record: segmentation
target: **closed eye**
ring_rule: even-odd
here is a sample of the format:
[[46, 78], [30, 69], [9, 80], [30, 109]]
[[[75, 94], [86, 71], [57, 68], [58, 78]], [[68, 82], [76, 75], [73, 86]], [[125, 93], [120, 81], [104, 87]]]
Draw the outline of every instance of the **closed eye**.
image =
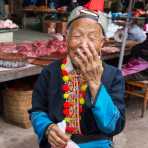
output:
[[93, 41], [96, 40], [98, 40], [98, 38], [94, 36], [90, 36], [89, 39]]
[[77, 38], [82, 36], [79, 35], [73, 35], [70, 37], [74, 37]]

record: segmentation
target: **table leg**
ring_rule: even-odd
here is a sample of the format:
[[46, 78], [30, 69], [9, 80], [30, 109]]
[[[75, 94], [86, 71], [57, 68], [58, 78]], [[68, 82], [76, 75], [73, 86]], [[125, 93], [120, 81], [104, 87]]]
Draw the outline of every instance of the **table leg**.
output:
[[148, 87], [146, 89], [145, 98], [146, 102], [145, 100], [146, 104], [146, 110], [148, 107]]
[[143, 104], [141, 117], [144, 117], [144, 114], [148, 105], [148, 88], [146, 88], [145, 91], [144, 100]]

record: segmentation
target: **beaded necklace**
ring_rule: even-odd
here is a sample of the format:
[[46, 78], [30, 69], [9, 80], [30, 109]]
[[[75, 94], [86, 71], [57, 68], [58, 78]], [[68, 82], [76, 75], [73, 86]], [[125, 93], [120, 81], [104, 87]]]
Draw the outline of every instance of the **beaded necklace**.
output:
[[81, 134], [80, 126], [81, 114], [83, 111], [83, 105], [85, 104], [85, 100], [86, 94], [87, 85], [85, 81], [81, 79], [80, 75], [75, 71], [69, 72], [66, 69], [67, 59], [64, 59], [61, 65], [61, 70], [63, 82], [64, 82], [62, 86], [63, 93], [63, 97], [65, 101], [63, 107], [64, 121], [65, 119], [66, 125], [66, 132], [70, 134]]

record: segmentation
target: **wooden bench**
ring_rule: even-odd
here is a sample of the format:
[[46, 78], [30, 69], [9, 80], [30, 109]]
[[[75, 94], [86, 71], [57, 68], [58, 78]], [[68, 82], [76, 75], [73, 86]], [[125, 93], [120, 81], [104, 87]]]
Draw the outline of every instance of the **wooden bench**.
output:
[[144, 117], [144, 114], [147, 108], [148, 102], [148, 80], [142, 81], [135, 81], [127, 80], [126, 83], [126, 94], [129, 95], [136, 96], [144, 99], [143, 100], [143, 101], [141, 113], [141, 117]]

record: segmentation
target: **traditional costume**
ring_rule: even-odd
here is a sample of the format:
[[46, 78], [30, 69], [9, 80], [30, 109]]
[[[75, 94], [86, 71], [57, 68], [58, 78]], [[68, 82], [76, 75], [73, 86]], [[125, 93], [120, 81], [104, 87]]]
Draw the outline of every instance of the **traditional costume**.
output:
[[[125, 116], [124, 93], [124, 81], [120, 71], [110, 65], [104, 64], [104, 71], [102, 77], [102, 83], [100, 87], [96, 96], [95, 102], [92, 103], [91, 95], [88, 86], [87, 88], [83, 85], [81, 85], [85, 83], [79, 81], [77, 75], [74, 71], [71, 63], [66, 63], [65, 65], [60, 61], [56, 61], [46, 67], [42, 72], [38, 80], [34, 89], [32, 101], [32, 109], [30, 110], [31, 120], [36, 133], [39, 138], [40, 148], [50, 148], [50, 145], [45, 137], [45, 132], [48, 126], [53, 123], [58, 123], [64, 120], [68, 125], [72, 120], [72, 124], [67, 128], [67, 132], [74, 133], [71, 137], [73, 141], [79, 144], [80, 148], [107, 148], [111, 147], [112, 141], [112, 136], [121, 132], [124, 127], [125, 121]], [[81, 90], [81, 88], [84, 93], [85, 98], [82, 97], [80, 93], [77, 92]], [[71, 84], [66, 86], [65, 80]], [[65, 104], [69, 98], [70, 99], [69, 103]], [[80, 86], [84, 86], [83, 90]], [[69, 78], [64, 78], [65, 75]], [[65, 73], [64, 72], [63, 67], [65, 68]], [[67, 76], [68, 72], [70, 76]], [[74, 84], [78, 82], [78, 85]], [[72, 100], [76, 98], [78, 100]], [[73, 120], [77, 122], [75, 124]], [[71, 79], [67, 81], [66, 79]], [[75, 103], [71, 105], [70, 103]], [[72, 108], [70, 111], [70, 106]]]
[[[103, 66], [104, 69], [101, 80], [101, 84], [99, 88], [95, 98], [92, 98], [90, 90], [87, 82], [79, 72], [74, 69], [71, 59], [67, 56], [64, 60], [58, 60], [49, 65], [43, 69], [36, 84], [33, 92], [32, 103], [32, 109], [29, 111], [33, 127], [37, 135], [38, 135], [40, 148], [50, 148], [51, 146], [48, 141], [45, 135], [46, 130], [50, 124], [54, 123], [58, 125], [63, 131], [70, 135], [72, 141], [73, 141], [81, 148], [112, 148], [112, 137], [122, 131], [124, 127], [125, 123], [125, 115], [124, 92], [124, 80], [120, 70], [104, 63]], [[95, 20], [103, 26], [101, 19], [104, 18], [100, 16], [99, 19], [95, 14], [90, 16], [93, 13], [88, 12], [87, 15], [82, 15], [83, 18], [87, 17]], [[69, 25], [75, 20], [81, 18], [76, 16], [74, 18], [70, 17]]]

